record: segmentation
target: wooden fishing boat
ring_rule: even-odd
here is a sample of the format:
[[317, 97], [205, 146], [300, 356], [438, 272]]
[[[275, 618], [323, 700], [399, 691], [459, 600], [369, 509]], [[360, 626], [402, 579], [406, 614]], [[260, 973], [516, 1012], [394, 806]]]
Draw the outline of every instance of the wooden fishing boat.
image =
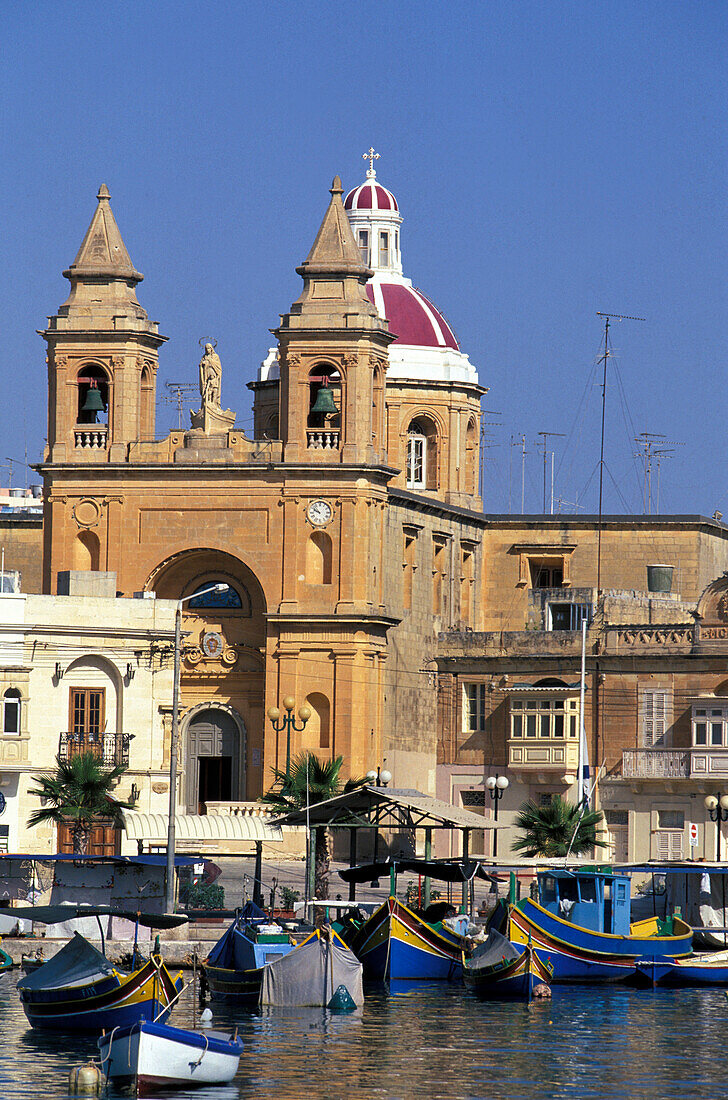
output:
[[530, 1001], [539, 986], [549, 987], [553, 972], [551, 965], [541, 957], [531, 943], [524, 945], [515, 945], [495, 930], [491, 930], [487, 940], [476, 948], [468, 959], [463, 955], [463, 975], [465, 984], [480, 996], [492, 999], [519, 999]]
[[150, 960], [129, 974], [119, 970], [78, 932], [73, 937], [53, 958], [18, 982], [21, 1001], [26, 1016], [32, 1027], [67, 1031], [95, 1031], [133, 1024], [141, 1019], [165, 1019], [182, 984], [182, 974], [171, 976], [156, 949]]
[[636, 966], [638, 979], [643, 984], [679, 987], [694, 986], [728, 986], [728, 952], [724, 949], [719, 951], [691, 954], [684, 958], [656, 960], [652, 959], [637, 959]]
[[535, 949], [553, 965], [553, 981], [615, 981], [634, 980], [637, 973], [637, 960], [672, 961], [689, 956], [692, 950], [692, 929], [676, 915], [663, 921], [656, 917], [630, 924], [630, 882], [629, 877], [608, 872], [559, 869], [538, 873], [538, 900], [528, 899], [499, 905], [489, 923], [513, 942], [526, 944], [531, 940]]
[[210, 1086], [230, 1083], [237, 1072], [243, 1045], [236, 1031], [232, 1034], [215, 1031], [199, 1031], [176, 1028], [163, 1023], [142, 1020], [126, 1027], [116, 1028], [100, 1037], [98, 1045], [107, 1080], [120, 1087], [133, 1089], [139, 1097], [162, 1087], [189, 1086]]
[[463, 952], [467, 947], [465, 932], [468, 922], [467, 917], [456, 918], [452, 928], [441, 921], [430, 923], [393, 897], [389, 897], [351, 937], [348, 941], [350, 947], [363, 964], [365, 980], [460, 980], [462, 976], [462, 964]]

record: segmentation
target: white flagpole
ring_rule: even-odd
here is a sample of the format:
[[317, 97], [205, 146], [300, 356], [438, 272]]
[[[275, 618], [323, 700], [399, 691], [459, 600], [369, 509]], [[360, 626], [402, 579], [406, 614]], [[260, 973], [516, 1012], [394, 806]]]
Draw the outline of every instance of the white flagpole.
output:
[[582, 621], [581, 673], [580, 684], [580, 714], [579, 745], [577, 779], [577, 805], [581, 805], [585, 796], [585, 765], [587, 757], [586, 750], [585, 721], [585, 677], [587, 621], [585, 617]]

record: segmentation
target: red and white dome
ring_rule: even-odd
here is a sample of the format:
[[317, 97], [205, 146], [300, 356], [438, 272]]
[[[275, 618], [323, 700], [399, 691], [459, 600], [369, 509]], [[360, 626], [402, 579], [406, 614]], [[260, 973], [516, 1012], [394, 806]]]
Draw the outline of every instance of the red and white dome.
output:
[[366, 289], [368, 297], [376, 307], [379, 315], [389, 321], [390, 331], [397, 335], [394, 343], [415, 346], [449, 348], [459, 352], [459, 345], [451, 327], [437, 307], [420, 291], [412, 286], [410, 281], [402, 278], [393, 283], [382, 276], [375, 276], [367, 285]]
[[368, 179], [365, 183], [355, 188], [348, 193], [344, 202], [344, 206], [347, 211], [387, 211], [398, 212], [397, 201], [391, 192], [373, 179]]

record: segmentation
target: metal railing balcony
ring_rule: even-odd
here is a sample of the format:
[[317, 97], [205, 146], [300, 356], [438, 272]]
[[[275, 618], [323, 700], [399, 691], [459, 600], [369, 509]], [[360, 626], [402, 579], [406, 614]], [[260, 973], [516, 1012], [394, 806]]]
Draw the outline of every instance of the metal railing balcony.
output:
[[688, 778], [691, 774], [691, 753], [689, 749], [644, 749], [622, 750], [622, 777], [632, 779], [663, 779]]
[[90, 752], [106, 766], [122, 766], [127, 767], [129, 763], [129, 745], [133, 735], [124, 733], [94, 732], [61, 732], [59, 739], [59, 750], [58, 755], [60, 760], [67, 761], [73, 757]]

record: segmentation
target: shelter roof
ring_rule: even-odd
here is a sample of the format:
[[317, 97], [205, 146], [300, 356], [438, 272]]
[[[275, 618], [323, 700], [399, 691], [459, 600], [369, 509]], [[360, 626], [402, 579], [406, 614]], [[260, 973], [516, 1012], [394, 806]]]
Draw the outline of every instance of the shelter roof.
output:
[[[283, 842], [283, 836], [278, 823], [273, 823], [268, 816], [258, 815], [209, 814], [205, 815], [174, 815], [177, 840], [194, 841], [220, 841], [225, 840], [244, 841]], [[169, 817], [165, 814], [147, 814], [127, 810], [122, 811], [126, 836], [133, 840], [142, 840], [153, 843], [166, 843]]]
[[455, 806], [412, 789], [395, 789], [366, 785], [336, 797], [290, 813], [275, 820], [277, 825], [299, 825], [324, 826], [350, 828], [366, 827], [415, 829], [420, 828], [485, 830], [497, 828], [492, 822], [466, 809]]

